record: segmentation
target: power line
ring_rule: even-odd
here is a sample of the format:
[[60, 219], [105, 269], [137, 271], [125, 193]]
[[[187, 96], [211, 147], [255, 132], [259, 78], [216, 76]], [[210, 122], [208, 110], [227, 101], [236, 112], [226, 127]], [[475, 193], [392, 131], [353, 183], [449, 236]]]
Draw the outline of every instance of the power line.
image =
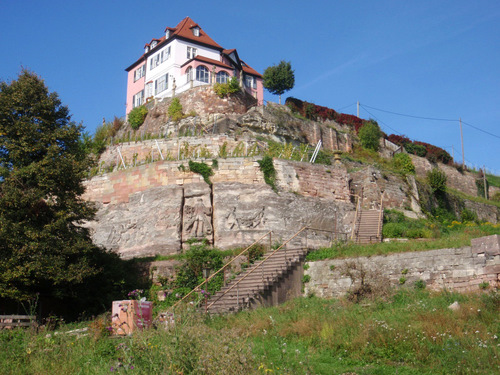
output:
[[500, 139], [500, 136], [496, 135], [485, 130], [479, 128], [471, 124], [464, 121], [462, 121], [462, 123], [467, 125], [477, 130], [489, 135]]
[[352, 106], [356, 104], [357, 103], [354, 103], [350, 104], [341, 108], [337, 109], [337, 111], [340, 111], [347, 108]]
[[383, 112], [401, 116], [414, 118], [421, 119], [437, 121], [456, 122], [458, 122], [458, 120], [454, 119], [434, 118], [430, 117], [426, 117], [410, 115], [395, 112], [384, 110], [366, 105], [362, 105], [363, 107], [367, 107], [376, 110]]
[[400, 135], [402, 135], [402, 133], [394, 129], [382, 121], [378, 119], [378, 118], [365, 108], [364, 107], [361, 103], [360, 106], [374, 118], [379, 122], [383, 124], [388, 128], [392, 130], [394, 132]]

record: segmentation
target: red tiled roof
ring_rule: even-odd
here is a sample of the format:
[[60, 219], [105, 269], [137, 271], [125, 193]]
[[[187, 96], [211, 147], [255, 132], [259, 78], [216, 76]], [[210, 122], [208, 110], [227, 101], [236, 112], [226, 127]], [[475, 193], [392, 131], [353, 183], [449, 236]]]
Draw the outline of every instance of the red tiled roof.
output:
[[262, 75], [255, 70], [249, 66], [244, 61], [240, 61], [242, 62], [242, 68], [244, 72], [250, 74], [254, 75], [258, 77], [262, 77]]
[[195, 60], [198, 61], [204, 62], [211, 65], [214, 65], [222, 67], [229, 69], [233, 69], [233, 67], [222, 62], [217, 60], [212, 59], [202, 56], [197, 56], [192, 59], [188, 61], [181, 66], [182, 67], [186, 65]]
[[176, 35], [185, 39], [191, 40], [196, 43], [199, 43], [211, 46], [216, 48], [222, 50], [223, 48], [213, 40], [205, 33], [201, 27], [200, 28], [199, 36], [194, 36], [191, 29], [194, 27], [199, 27], [199, 25], [193, 21], [190, 17], [186, 17], [173, 29], [169, 28], [169, 30], [174, 31], [171, 33], [171, 37]]

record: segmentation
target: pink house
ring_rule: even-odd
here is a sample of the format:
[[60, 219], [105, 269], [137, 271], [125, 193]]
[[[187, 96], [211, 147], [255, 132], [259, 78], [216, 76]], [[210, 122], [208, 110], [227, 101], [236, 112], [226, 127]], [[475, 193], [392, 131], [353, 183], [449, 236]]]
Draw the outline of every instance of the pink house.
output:
[[153, 39], [144, 46], [144, 53], [138, 60], [128, 67], [126, 113], [127, 114], [135, 107], [143, 104], [149, 99], [170, 97], [194, 87], [216, 83], [225, 83], [234, 76], [238, 78], [241, 87], [257, 99], [260, 106], [263, 101], [263, 87], [261, 74], [240, 59], [236, 49], [224, 49], [207, 35], [201, 27], [190, 18], [186, 17], [174, 28], [167, 27], [163, 36], [158, 39]]

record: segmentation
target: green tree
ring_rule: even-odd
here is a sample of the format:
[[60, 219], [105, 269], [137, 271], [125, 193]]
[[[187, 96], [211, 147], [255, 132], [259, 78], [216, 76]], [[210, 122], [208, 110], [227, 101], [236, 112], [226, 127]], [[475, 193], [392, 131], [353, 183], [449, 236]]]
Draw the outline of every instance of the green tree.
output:
[[[37, 296], [42, 300], [50, 301], [51, 309], [60, 306], [71, 306], [76, 310], [84, 307], [90, 313], [95, 306], [98, 310], [101, 304], [108, 304], [110, 297], [119, 290], [109, 283], [119, 282], [119, 260], [115, 254], [108, 253], [92, 243], [88, 230], [81, 225], [84, 221], [91, 220], [94, 214], [94, 208], [80, 197], [84, 192], [83, 180], [87, 173], [91, 161], [81, 136], [82, 126], [71, 122], [68, 108], [62, 104], [56, 93], [50, 93], [40, 77], [24, 69], [17, 79], [9, 84], [0, 82], [0, 299], [21, 302], [27, 301]], [[70, 315], [76, 311], [59, 310], [63, 314]]]
[[281, 61], [278, 65], [274, 65], [269, 67], [264, 71], [263, 78], [263, 86], [271, 93], [275, 95], [279, 95], [279, 104], [281, 104], [281, 95], [285, 92], [290, 90], [294, 87], [295, 81], [294, 72], [292, 69], [290, 62]]
[[364, 148], [373, 150], [378, 152], [379, 146], [379, 141], [381, 136], [381, 132], [379, 127], [377, 123], [373, 121], [366, 122], [360, 129], [359, 134], [360, 142]]

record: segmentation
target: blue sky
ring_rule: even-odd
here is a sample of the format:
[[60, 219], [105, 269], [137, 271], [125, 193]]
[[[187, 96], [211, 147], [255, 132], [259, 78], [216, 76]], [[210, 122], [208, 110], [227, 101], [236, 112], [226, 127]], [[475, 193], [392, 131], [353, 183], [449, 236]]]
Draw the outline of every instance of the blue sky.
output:
[[[258, 71], [283, 60], [290, 61], [295, 72], [296, 86], [283, 97], [292, 96], [346, 113], [356, 114], [356, 101], [360, 102], [360, 118], [376, 118], [386, 134], [395, 133], [443, 147], [461, 161], [459, 118], [464, 121], [463, 128], [466, 163], [477, 168], [484, 166], [500, 176], [500, 3], [496, 0], [352, 1], [307, 1], [285, 0], [241, 2], [237, 1], [163, 1], [95, 0], [78, 1], [0, 0], [0, 81], [15, 79], [22, 67], [28, 68], [44, 78], [51, 91], [56, 91], [72, 113], [74, 122], [82, 122], [91, 134], [104, 118], [109, 120], [125, 114], [126, 75], [125, 69], [141, 55], [145, 43], [162, 35], [166, 26], [174, 26], [188, 15], [224, 48], [237, 48], [241, 58]], [[266, 92], [264, 99], [277, 102], [277, 98]], [[453, 121], [426, 120], [418, 117], [448, 119]]]

